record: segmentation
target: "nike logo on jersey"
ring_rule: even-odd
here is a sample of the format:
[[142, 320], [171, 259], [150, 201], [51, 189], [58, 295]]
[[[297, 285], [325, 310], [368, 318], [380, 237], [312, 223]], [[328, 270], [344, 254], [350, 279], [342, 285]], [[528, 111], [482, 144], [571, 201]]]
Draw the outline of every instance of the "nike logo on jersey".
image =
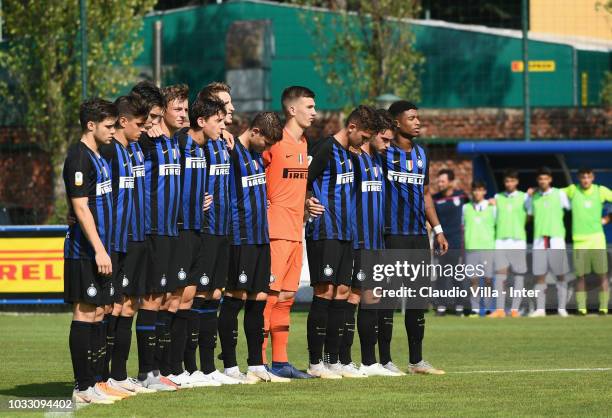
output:
[[292, 154], [286, 154], [285, 157], [288, 158], [292, 157], [294, 155]]

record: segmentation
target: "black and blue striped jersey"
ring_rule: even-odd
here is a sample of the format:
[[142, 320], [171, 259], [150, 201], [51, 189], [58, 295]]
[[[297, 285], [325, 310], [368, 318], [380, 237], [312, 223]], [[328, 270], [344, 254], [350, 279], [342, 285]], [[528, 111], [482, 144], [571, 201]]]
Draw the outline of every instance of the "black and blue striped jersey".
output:
[[145, 233], [155, 235], [178, 236], [178, 215], [180, 207], [181, 190], [180, 183], [181, 177], [180, 152], [174, 138], [163, 136], [153, 139], [144, 134], [139, 141], [145, 157]]
[[[63, 178], [66, 190], [70, 215], [76, 216], [71, 202], [72, 198], [88, 197], [88, 205], [94, 220], [99, 238], [109, 254], [111, 249], [111, 234], [113, 205], [111, 171], [110, 166], [104, 158], [87, 147], [83, 142], [79, 142], [69, 147], [63, 170]], [[95, 255], [93, 247], [82, 230], [79, 221], [69, 227], [64, 246], [64, 259], [93, 259]]]
[[308, 186], [312, 191], [312, 195], [325, 207], [325, 211], [322, 215], [310, 219], [306, 227], [306, 236], [313, 240], [331, 239], [352, 241], [353, 237], [350, 215], [353, 211], [352, 207], [353, 199], [351, 198], [354, 179], [353, 165], [349, 151], [342, 146], [334, 137], [330, 136], [317, 142], [309, 147], [308, 153], [311, 160], [309, 167]]
[[269, 237], [267, 215], [267, 202], [266, 177], [262, 154], [247, 149], [237, 138], [234, 148], [231, 152], [231, 172], [229, 180], [230, 202], [230, 233], [232, 245], [257, 244], [269, 243]]
[[133, 142], [129, 144], [128, 152], [131, 160], [134, 180], [132, 214], [128, 229], [128, 237], [129, 241], [144, 241], [145, 237], [145, 177], [144, 154], [138, 142]]
[[230, 163], [230, 156], [224, 139], [220, 138], [215, 140], [208, 140], [204, 149], [208, 167], [205, 192], [212, 196], [213, 200], [209, 210], [204, 214], [203, 225], [203, 232], [215, 235], [229, 235], [229, 196], [228, 189], [229, 185]]
[[393, 143], [381, 156], [384, 175], [386, 180], [385, 189], [385, 233], [393, 235], [427, 235], [425, 209], [424, 188], [429, 182], [429, 164], [427, 152], [422, 146], [415, 144], [410, 152], [405, 151]]
[[380, 156], [378, 154], [370, 155], [363, 151], [359, 154], [351, 153], [351, 157], [353, 161], [354, 173], [353, 201], [351, 218], [353, 229], [353, 243], [355, 249], [384, 249], [384, 178]]
[[188, 229], [201, 230], [202, 226], [203, 210], [207, 170], [207, 163], [204, 151], [204, 147], [199, 145], [192, 137], [188, 135], [188, 128], [184, 128], [175, 135], [181, 154], [180, 162], [181, 166], [182, 185], [181, 190], [181, 208], [178, 221], [179, 229]]

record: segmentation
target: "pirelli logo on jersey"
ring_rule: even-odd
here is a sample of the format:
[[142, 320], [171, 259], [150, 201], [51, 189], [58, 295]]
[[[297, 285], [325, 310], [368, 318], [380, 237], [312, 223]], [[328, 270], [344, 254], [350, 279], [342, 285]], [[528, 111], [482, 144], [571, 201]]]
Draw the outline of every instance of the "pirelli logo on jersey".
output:
[[185, 161], [185, 166], [186, 168], [195, 169], [199, 169], [206, 168], [207, 166], [207, 162], [205, 157], [187, 157]]
[[283, 171], [283, 178], [292, 179], [307, 179], [308, 177], [308, 169], [306, 168], [284, 168]]
[[353, 172], [347, 172], [349, 173], [345, 173], [339, 174], [337, 176], [336, 183], [339, 184], [345, 184], [352, 183], [354, 179], [354, 175]]
[[119, 188], [122, 189], [133, 189], [134, 187], [134, 177], [130, 177], [122, 176], [119, 179]]
[[222, 164], [214, 164], [210, 165], [210, 168], [209, 173], [211, 176], [220, 175], [229, 175], [230, 165], [229, 163], [226, 163]]
[[364, 192], [381, 192], [382, 190], [382, 182], [380, 181], [362, 181], [361, 186], [361, 191]]
[[101, 183], [96, 184], [96, 195], [99, 196], [109, 193], [112, 193], [112, 184], [111, 180], [108, 180]]
[[265, 173], [261, 173], [252, 175], [242, 177], [242, 187], [245, 188], [265, 184], [266, 182], [266, 178]]
[[418, 174], [401, 172], [389, 170], [388, 173], [388, 180], [391, 181], [400, 183], [409, 184], [424, 185], [424, 180], [425, 174]]
[[135, 178], [140, 177], [145, 177], [145, 169], [144, 165], [140, 165], [136, 166], [133, 166], [132, 170], [134, 179]]
[[162, 164], [160, 165], [159, 166], [159, 176], [180, 176], [181, 172], [181, 169], [180, 164]]

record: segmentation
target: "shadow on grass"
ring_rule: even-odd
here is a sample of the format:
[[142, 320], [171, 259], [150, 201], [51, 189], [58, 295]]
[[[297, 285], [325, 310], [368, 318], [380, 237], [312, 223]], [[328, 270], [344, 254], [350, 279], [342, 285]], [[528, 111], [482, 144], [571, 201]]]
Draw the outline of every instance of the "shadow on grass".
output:
[[74, 386], [74, 382], [48, 382], [44, 383], [35, 383], [18, 385], [12, 388], [0, 389], [0, 396], [8, 396], [20, 398], [66, 398], [71, 396]]

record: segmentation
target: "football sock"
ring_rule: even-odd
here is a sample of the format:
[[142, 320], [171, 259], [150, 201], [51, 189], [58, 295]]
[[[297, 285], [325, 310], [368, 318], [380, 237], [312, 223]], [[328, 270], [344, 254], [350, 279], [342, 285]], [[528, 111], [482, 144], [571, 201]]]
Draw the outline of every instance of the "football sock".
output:
[[[198, 344], [199, 328], [199, 319], [198, 312], [194, 310], [192, 305], [192, 309], [188, 310], [188, 316], [186, 330], [187, 337], [186, 341], [184, 354], [183, 358], [185, 370], [191, 373], [197, 370], [196, 356], [196, 352]], [[196, 301], [202, 298], [195, 298], [193, 304], [196, 305]]]
[[378, 310], [372, 308], [364, 307], [360, 305], [357, 318], [357, 325], [360, 342], [362, 364], [368, 366], [376, 363], [375, 347], [376, 345], [378, 334]]
[[343, 336], [345, 325], [345, 314], [346, 310], [345, 306], [348, 302], [345, 300], [338, 300], [336, 299], [331, 301], [329, 310], [328, 311], [328, 316], [325, 343], [325, 353], [329, 356], [327, 360], [330, 364], [336, 364], [339, 360], [339, 356], [340, 342]]
[[577, 309], [580, 311], [586, 311], [587, 292], [585, 291], [576, 291], [575, 293], [576, 297]]
[[378, 346], [380, 359], [380, 363], [384, 365], [391, 361], [391, 350], [390, 352], [393, 329], [393, 318], [394, 310], [390, 309], [382, 309], [378, 311], [377, 319], [378, 323]]
[[243, 321], [243, 325], [247, 343], [248, 353], [247, 364], [250, 366], [259, 366], [264, 364], [262, 358], [262, 350], [264, 327], [264, 323], [263, 312], [266, 305], [266, 301], [248, 300], [245, 303], [245, 311]]
[[536, 283], [534, 287], [534, 288], [537, 292], [536, 307], [536, 309], [541, 310], [545, 310], [546, 292], [547, 285], [545, 283], [539, 284], [541, 283]]
[[309, 355], [309, 360], [310, 364], [318, 364], [322, 359], [323, 346], [325, 341], [327, 328], [328, 312], [331, 301], [320, 297], [314, 296], [311, 305], [307, 320], [307, 339]]
[[103, 322], [106, 326], [105, 350], [105, 354], [103, 370], [103, 380], [106, 381], [110, 376], [110, 365], [113, 351], [115, 343], [115, 333], [118, 316], [115, 316], [111, 314], [105, 314]]
[[[524, 276], [522, 275], [515, 275], [514, 278], [514, 286], [513, 286], [515, 290], [520, 290], [524, 289]], [[522, 297], [520, 296], [515, 296], [512, 300], [512, 304], [511, 309], [514, 310], [518, 310], [520, 307], [522, 301]]]
[[69, 345], [74, 376], [76, 387], [79, 391], [83, 391], [94, 385], [95, 381], [92, 374], [91, 363], [91, 340], [92, 328], [91, 323], [72, 320], [70, 328], [69, 341]]
[[[480, 310], [480, 299], [479, 290], [478, 286], [472, 286], [470, 290], [470, 303], [472, 312], [474, 312], [478, 313]], [[473, 294], [475, 293], [476, 295]]]
[[504, 292], [504, 285], [507, 278], [507, 274], [497, 274], [495, 278], [495, 288], [497, 292], [496, 305], [496, 310], [505, 310], [505, 306], [506, 296]]
[[409, 362], [412, 364], [416, 364], [422, 360], [422, 342], [424, 338], [425, 326], [424, 310], [412, 310], [408, 309], [405, 313], [405, 326], [408, 337], [409, 355]]
[[96, 382], [102, 382], [103, 363], [105, 350], [105, 343], [102, 342], [106, 340], [104, 339], [102, 331], [103, 326], [101, 321], [97, 322], [93, 322], [92, 325], [91, 341], [92, 361], [92, 368], [94, 377]]
[[557, 289], [558, 303], [558, 309], [566, 309], [567, 299], [568, 289], [567, 282], [565, 281], [558, 281], [556, 284]]
[[267, 352], [268, 340], [270, 337], [270, 326], [272, 311], [278, 300], [278, 297], [275, 293], [274, 295], [270, 294], [267, 298], [265, 307], [264, 312], [264, 340], [262, 346], [262, 357], [264, 364], [267, 364]]
[[155, 369], [155, 357], [157, 341], [156, 332], [156, 324], [157, 312], [155, 311], [144, 309], [139, 309], [137, 314], [136, 323], [136, 334], [138, 355], [139, 371], [139, 375], [145, 374]]
[[[220, 302], [219, 300], [202, 300], [198, 309], [199, 324], [198, 337], [200, 364], [201, 371], [206, 374], [210, 374], [216, 370], [214, 359], [214, 351], [216, 347], [218, 328], [218, 313]], [[236, 333], [237, 331], [237, 318], [236, 320]]]
[[[599, 294], [599, 311], [607, 313], [608, 312], [609, 298], [609, 292], [604, 291], [600, 291]], [[586, 302], [585, 305], [586, 307]]]
[[111, 377], [119, 382], [127, 379], [127, 362], [131, 345], [132, 331], [133, 317], [125, 317], [121, 316], [117, 318], [113, 353], [111, 361]]
[[189, 317], [190, 309], [180, 309], [176, 312], [171, 328], [171, 338], [170, 361], [172, 374], [177, 375], [183, 373], [183, 359], [188, 336], [187, 333], [187, 324]]
[[169, 311], [165, 310], [161, 310], [157, 312], [156, 326], [155, 330], [157, 339], [157, 344], [155, 352], [156, 369], [158, 369], [163, 376], [167, 376], [170, 374], [170, 370], [169, 366], [166, 362], [166, 357], [168, 350], [169, 334], [171, 319], [171, 315]]
[[349, 302], [345, 303], [345, 311], [344, 315], [345, 323], [344, 331], [340, 342], [339, 357], [340, 362], [345, 365], [352, 362], [351, 352], [353, 343], [356, 323], [355, 317], [357, 305]]
[[288, 358], [287, 349], [289, 336], [291, 308], [295, 299], [291, 297], [291, 299], [279, 302], [276, 303], [272, 310], [270, 325], [270, 332], [272, 340], [272, 361], [275, 363], [284, 363], [288, 362]]
[[[237, 366], [236, 355], [236, 348], [238, 336], [238, 315], [244, 304], [243, 300], [231, 297], [225, 296], [220, 306], [220, 311], [218, 321], [218, 330], [221, 344], [224, 367], [226, 369]], [[261, 344], [258, 349], [261, 351]]]

